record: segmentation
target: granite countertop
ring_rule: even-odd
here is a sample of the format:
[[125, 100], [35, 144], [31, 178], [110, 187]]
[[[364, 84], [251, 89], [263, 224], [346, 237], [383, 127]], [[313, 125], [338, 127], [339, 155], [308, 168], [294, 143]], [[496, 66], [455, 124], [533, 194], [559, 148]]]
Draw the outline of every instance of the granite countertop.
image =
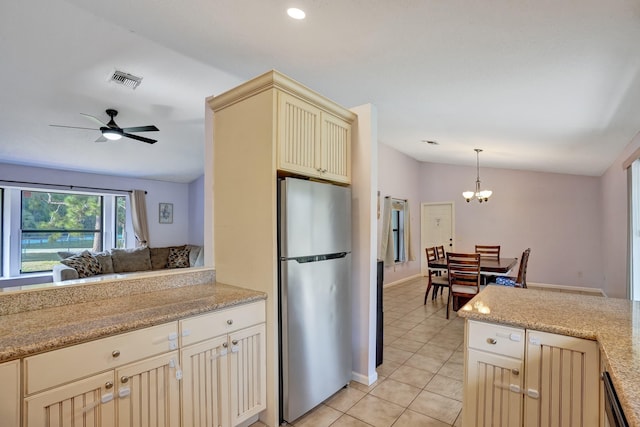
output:
[[[47, 307], [0, 315], [0, 362], [20, 358], [34, 354], [133, 330], [160, 324], [218, 309], [265, 299], [267, 294], [211, 281], [207, 283], [188, 284], [140, 293], [132, 293], [123, 296], [121, 291], [117, 296], [85, 301], [62, 305], [51, 304]], [[31, 300], [40, 301], [43, 296], [27, 294]], [[17, 295], [23, 299], [25, 295]]]
[[604, 362], [611, 376], [626, 417], [631, 426], [640, 426], [640, 303], [627, 300], [577, 294], [527, 289], [521, 289], [498, 286], [488, 286], [458, 312], [459, 317], [497, 323], [598, 341], [604, 357]]

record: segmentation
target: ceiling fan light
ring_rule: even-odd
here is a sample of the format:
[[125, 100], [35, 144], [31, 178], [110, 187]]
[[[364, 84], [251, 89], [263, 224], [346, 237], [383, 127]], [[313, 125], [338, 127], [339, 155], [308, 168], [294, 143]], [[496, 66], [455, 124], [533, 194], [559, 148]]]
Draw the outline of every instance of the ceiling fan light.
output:
[[297, 20], [301, 20], [305, 18], [306, 16], [305, 12], [302, 10], [298, 8], [290, 8], [288, 9], [287, 10], [287, 14], [292, 18]]
[[104, 137], [110, 140], [118, 140], [122, 138], [122, 133], [115, 129], [106, 129], [101, 131]]

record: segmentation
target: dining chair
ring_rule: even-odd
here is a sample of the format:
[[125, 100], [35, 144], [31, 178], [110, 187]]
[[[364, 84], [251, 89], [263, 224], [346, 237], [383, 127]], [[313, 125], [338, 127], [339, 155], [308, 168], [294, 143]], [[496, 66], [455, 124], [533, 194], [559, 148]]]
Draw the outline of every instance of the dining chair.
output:
[[527, 288], [526, 279], [527, 267], [531, 249], [527, 248], [522, 254], [519, 268], [517, 277], [509, 276], [500, 276], [496, 278], [495, 283], [502, 285], [518, 287]]
[[449, 252], [447, 255], [447, 261], [449, 285], [449, 293], [447, 301], [446, 318], [449, 319], [450, 306], [454, 304], [458, 305], [458, 298], [470, 299], [480, 292], [480, 261], [481, 255], [477, 253], [470, 254], [466, 253], [453, 253]]
[[445, 250], [443, 245], [441, 245], [436, 247], [436, 251], [437, 253], [438, 259], [445, 258]]
[[[432, 298], [434, 300], [436, 296], [439, 289], [442, 292], [443, 287], [449, 287], [448, 277], [437, 270], [433, 270], [428, 267], [428, 283], [424, 299], [424, 304], [426, 304], [427, 299], [429, 291], [433, 287], [434, 289], [432, 293]], [[437, 251], [435, 247], [426, 247], [425, 250], [427, 259], [427, 263], [437, 259]]]
[[[482, 259], [491, 259], [500, 260], [500, 245], [475, 245], [475, 252], [480, 254]], [[490, 282], [495, 281], [496, 277], [495, 275], [483, 275], [481, 278], [481, 284], [485, 285]]]
[[490, 258], [499, 260], [500, 256], [500, 251], [501, 245], [475, 245], [475, 252], [479, 254], [483, 258]]

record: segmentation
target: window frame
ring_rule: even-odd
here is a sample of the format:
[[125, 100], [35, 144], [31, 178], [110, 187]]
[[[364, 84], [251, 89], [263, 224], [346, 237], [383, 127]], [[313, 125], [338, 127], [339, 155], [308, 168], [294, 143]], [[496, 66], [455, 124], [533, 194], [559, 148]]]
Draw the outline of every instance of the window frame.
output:
[[[132, 229], [131, 216], [127, 194], [123, 192], [69, 191], [64, 189], [33, 186], [26, 187], [4, 186], [0, 187], [3, 192], [4, 200], [2, 213], [4, 214], [3, 229], [0, 253], [3, 253], [3, 267], [0, 271], [0, 277], [7, 279], [43, 275], [50, 275], [52, 270], [44, 270], [37, 272], [21, 272], [22, 201], [22, 191], [77, 194], [82, 195], [92, 195], [101, 197], [101, 208], [102, 218], [101, 225], [102, 233], [100, 245], [102, 251], [107, 251], [115, 248], [115, 197], [125, 197], [125, 215], [126, 219], [125, 232], [125, 247], [131, 247], [136, 243], [130, 239]], [[79, 232], [87, 232], [85, 229]], [[43, 230], [34, 230], [38, 232]]]

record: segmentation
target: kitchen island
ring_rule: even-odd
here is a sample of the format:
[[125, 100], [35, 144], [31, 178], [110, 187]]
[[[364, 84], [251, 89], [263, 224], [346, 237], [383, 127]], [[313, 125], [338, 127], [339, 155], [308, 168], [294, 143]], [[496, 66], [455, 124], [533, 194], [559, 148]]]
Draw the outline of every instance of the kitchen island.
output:
[[[216, 425], [233, 426], [255, 418], [266, 407], [265, 294], [215, 281], [215, 271], [206, 268], [182, 273], [138, 275], [126, 279], [48, 286], [41, 289], [0, 294], [0, 379], [4, 380], [0, 393], [0, 418], [7, 427], [48, 425], [49, 417], [66, 421], [90, 416], [95, 425], [128, 426], [129, 420], [138, 419], [159, 426], [192, 424], [190, 417], [205, 410], [214, 415]], [[194, 399], [188, 393], [199, 388], [209, 390], [208, 400]], [[210, 375], [199, 371], [203, 359], [213, 366]], [[145, 400], [155, 409], [151, 411], [132, 403]]]
[[[458, 311], [458, 315], [466, 319], [579, 338], [596, 341], [599, 345], [602, 358], [601, 363], [610, 374], [629, 425], [640, 426], [640, 303], [627, 300], [558, 292], [512, 288], [497, 286], [489, 286]], [[590, 394], [598, 390], [588, 390]]]

